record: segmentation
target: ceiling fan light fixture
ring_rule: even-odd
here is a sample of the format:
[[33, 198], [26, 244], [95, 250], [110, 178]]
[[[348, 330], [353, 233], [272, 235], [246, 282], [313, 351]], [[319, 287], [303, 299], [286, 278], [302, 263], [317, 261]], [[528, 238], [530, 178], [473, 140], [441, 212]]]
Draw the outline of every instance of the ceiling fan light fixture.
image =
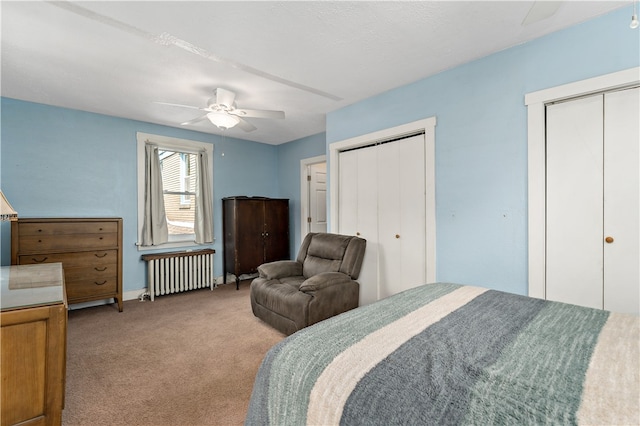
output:
[[238, 117], [221, 112], [211, 112], [206, 115], [209, 120], [215, 125], [219, 128], [224, 130], [232, 128], [240, 122], [240, 120]]

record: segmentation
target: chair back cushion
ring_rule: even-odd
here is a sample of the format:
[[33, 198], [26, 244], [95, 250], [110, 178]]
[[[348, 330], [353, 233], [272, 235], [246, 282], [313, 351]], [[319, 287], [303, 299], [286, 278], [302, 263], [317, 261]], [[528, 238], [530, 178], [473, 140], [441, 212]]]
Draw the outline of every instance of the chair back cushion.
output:
[[297, 259], [303, 266], [303, 274], [306, 279], [323, 272], [341, 272], [347, 274], [354, 280], [358, 277], [364, 255], [366, 240], [357, 237], [337, 234], [325, 233], [308, 233], [301, 246]]

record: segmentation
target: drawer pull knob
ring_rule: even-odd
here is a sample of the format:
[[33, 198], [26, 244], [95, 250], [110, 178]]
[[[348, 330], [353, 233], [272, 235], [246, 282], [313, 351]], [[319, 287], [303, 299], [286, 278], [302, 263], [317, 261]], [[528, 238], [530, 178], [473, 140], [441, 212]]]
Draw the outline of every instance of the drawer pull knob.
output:
[[37, 263], [40, 263], [45, 262], [48, 258], [49, 257], [45, 257], [41, 259], [32, 258], [32, 262], [33, 261]]
[[107, 280], [105, 280], [101, 282], [94, 281], [95, 284], [98, 285], [103, 285], [107, 283]]
[[99, 268], [97, 267], [93, 268], [97, 271], [101, 272], [106, 271], [107, 267]]
[[41, 241], [43, 240], [38, 240], [39, 243], [43, 242]]
[[95, 256], [99, 258], [103, 258], [107, 256], [107, 253], [104, 253], [101, 255], [97, 253], [95, 253]]

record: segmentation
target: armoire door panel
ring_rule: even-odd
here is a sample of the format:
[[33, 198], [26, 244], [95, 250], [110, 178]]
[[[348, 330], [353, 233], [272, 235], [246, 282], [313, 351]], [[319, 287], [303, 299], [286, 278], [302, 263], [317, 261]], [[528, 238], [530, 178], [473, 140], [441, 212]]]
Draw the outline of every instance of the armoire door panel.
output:
[[603, 260], [602, 246], [603, 200], [603, 175], [602, 171], [603, 153], [603, 124], [602, 119], [603, 95], [589, 97], [547, 106], [546, 223], [546, 299], [577, 304], [602, 309], [603, 292], [602, 288]]
[[604, 244], [604, 309], [620, 312], [640, 314], [640, 241], [639, 174], [640, 106], [640, 88], [636, 88], [605, 94], [604, 137], [605, 142], [604, 147], [604, 236], [613, 238], [613, 242]]
[[264, 216], [265, 220], [264, 237], [265, 254], [264, 259], [264, 263], [272, 262], [278, 260], [289, 259], [289, 215], [288, 200], [282, 199], [274, 199], [264, 203], [265, 209]]
[[[264, 227], [262, 220], [264, 214], [263, 211], [264, 202], [260, 200], [248, 200], [242, 201], [243, 206], [237, 210], [236, 227], [236, 252], [234, 256], [237, 270], [242, 271], [250, 271], [254, 269], [256, 265], [263, 263], [264, 257], [263, 251], [256, 248], [263, 247], [263, 239], [262, 235]], [[246, 248], [253, 248], [249, 250]]]

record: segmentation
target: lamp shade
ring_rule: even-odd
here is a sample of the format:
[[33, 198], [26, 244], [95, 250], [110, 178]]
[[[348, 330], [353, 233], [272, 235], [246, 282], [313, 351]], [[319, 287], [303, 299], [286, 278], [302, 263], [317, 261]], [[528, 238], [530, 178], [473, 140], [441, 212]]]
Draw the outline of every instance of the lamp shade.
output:
[[17, 220], [18, 216], [17, 212], [13, 208], [4, 195], [0, 189], [0, 220], [5, 221], [9, 220], [13, 221]]
[[228, 129], [233, 127], [239, 123], [239, 118], [233, 115], [228, 114], [223, 112], [211, 112], [207, 114], [207, 117], [213, 124], [222, 129]]

